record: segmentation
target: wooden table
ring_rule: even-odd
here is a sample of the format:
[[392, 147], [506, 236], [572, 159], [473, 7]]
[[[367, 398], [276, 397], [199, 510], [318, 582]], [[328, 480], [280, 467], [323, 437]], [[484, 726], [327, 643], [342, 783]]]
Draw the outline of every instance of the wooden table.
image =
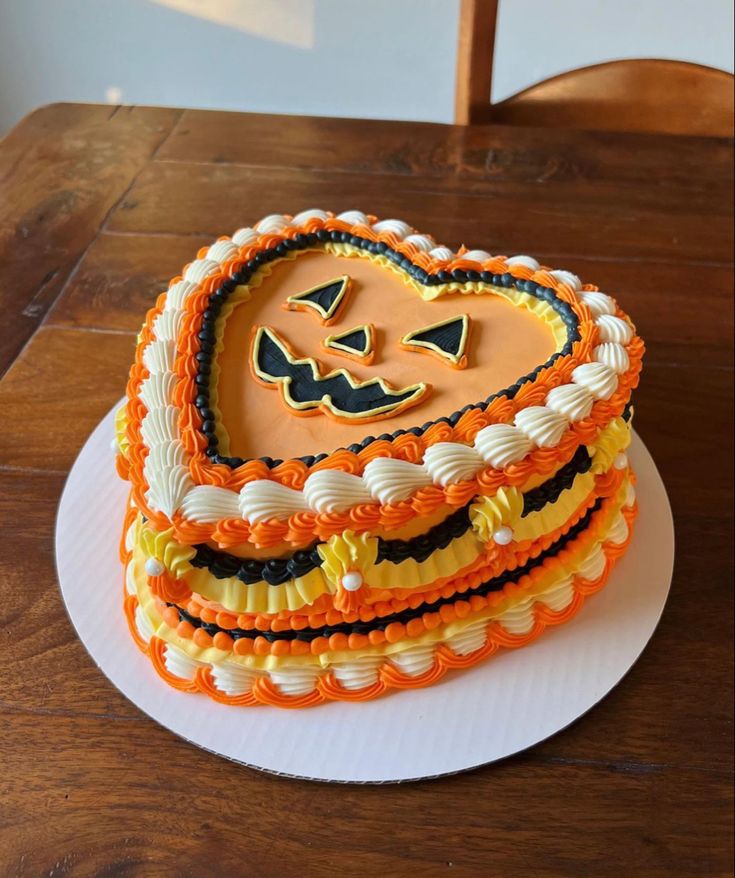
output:
[[[426, 124], [337, 120], [67, 104], [44, 107], [22, 121], [0, 147], [0, 294], [4, 318], [0, 347], [0, 405], [5, 420], [0, 443], [0, 501], [3, 549], [0, 564], [0, 755], [0, 874], [5, 875], [490, 876], [723, 876], [731, 874], [732, 752], [732, 143], [725, 141], [507, 128], [457, 128]], [[88, 434], [123, 391], [136, 329], [147, 306], [199, 247], [270, 212], [295, 212], [314, 206], [401, 217], [453, 247], [465, 243], [503, 253], [527, 252], [598, 283], [631, 312], [649, 346], [635, 422], [661, 469], [675, 511], [678, 545], [674, 584], [661, 625], [638, 664], [606, 700], [570, 728], [521, 756], [460, 776], [400, 786], [366, 787], [315, 784], [278, 778], [230, 764], [177, 739], [125, 700], [93, 664], [67, 620], [56, 582], [53, 553], [54, 514], [66, 474]]]

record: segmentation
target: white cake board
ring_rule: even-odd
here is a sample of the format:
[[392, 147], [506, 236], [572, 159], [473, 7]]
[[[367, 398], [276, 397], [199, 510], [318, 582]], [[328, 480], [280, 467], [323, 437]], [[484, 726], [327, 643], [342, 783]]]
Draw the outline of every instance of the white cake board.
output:
[[650, 454], [636, 435], [629, 453], [638, 478], [639, 515], [630, 549], [617, 563], [604, 590], [587, 601], [573, 621], [547, 630], [536, 642], [519, 650], [503, 650], [471, 669], [448, 673], [438, 684], [422, 689], [399, 691], [366, 703], [331, 703], [300, 710], [222, 706], [204, 695], [183, 693], [166, 686], [134, 644], [122, 611], [123, 570], [117, 556], [128, 487], [116, 475], [110, 443], [114, 432], [112, 411], [93, 432], [74, 464], [61, 499], [56, 528], [56, 553], [59, 581], [69, 615], [84, 645], [103, 672], [125, 696], [160, 724], [198, 746], [251, 767], [289, 776], [336, 782], [398, 782], [460, 772], [516, 754], [563, 729], [599, 702], [633, 666], [656, 628], [668, 594], [674, 557], [673, 521], [665, 489]]

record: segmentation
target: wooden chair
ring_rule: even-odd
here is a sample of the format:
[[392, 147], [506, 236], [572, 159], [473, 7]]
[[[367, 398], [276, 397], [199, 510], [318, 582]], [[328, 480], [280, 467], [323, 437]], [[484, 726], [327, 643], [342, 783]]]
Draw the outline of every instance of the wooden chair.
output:
[[462, 0], [461, 7], [455, 104], [455, 122], [462, 125], [489, 123], [604, 130], [629, 131], [726, 137], [733, 137], [733, 75], [692, 63], [649, 59], [615, 61], [591, 66], [565, 73], [532, 86], [496, 104], [490, 104], [493, 59], [498, 0]]

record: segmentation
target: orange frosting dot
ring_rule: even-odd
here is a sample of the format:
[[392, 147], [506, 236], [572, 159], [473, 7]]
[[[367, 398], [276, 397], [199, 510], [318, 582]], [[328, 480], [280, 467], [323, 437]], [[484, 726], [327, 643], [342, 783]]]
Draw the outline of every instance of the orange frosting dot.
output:
[[176, 627], [177, 634], [183, 638], [191, 639], [195, 630], [193, 625], [187, 621], [183, 620], [178, 623]]
[[386, 637], [385, 632], [376, 629], [369, 632], [368, 637], [371, 645], [379, 645], [386, 641]]
[[175, 607], [171, 606], [162, 611], [162, 618], [167, 625], [172, 628], [176, 628], [179, 623], [179, 614]]
[[223, 631], [218, 631], [213, 638], [213, 646], [220, 650], [227, 651], [232, 650], [234, 643], [233, 638]]
[[236, 655], [243, 656], [248, 655], [253, 653], [253, 641], [248, 637], [242, 637], [234, 641], [233, 651]]
[[329, 648], [334, 651], [343, 650], [348, 649], [348, 636], [341, 632], [332, 634], [329, 639]]
[[456, 614], [453, 605], [444, 605], [440, 607], [439, 612], [442, 622], [447, 623], [452, 622], [456, 618]]
[[398, 641], [404, 637], [406, 632], [405, 626], [401, 623], [397, 622], [393, 622], [388, 625], [385, 630], [385, 636], [388, 642], [393, 643]]
[[458, 618], [461, 619], [465, 618], [469, 613], [471, 609], [470, 603], [467, 601], [461, 600], [454, 603], [454, 609]]
[[212, 636], [206, 632], [203, 628], [196, 628], [193, 635], [193, 640], [195, 644], [201, 648], [208, 648], [212, 646], [213, 642]]
[[290, 646], [291, 654], [296, 655], [305, 655], [310, 653], [310, 645], [308, 642], [294, 639], [295, 640], [290, 641]]
[[271, 643], [271, 654], [275, 656], [282, 656], [290, 654], [291, 650], [289, 641], [281, 639]]
[[325, 652], [329, 649], [329, 640], [325, 637], [318, 637], [311, 641], [310, 649], [312, 654], [317, 655], [321, 654]]
[[352, 650], [362, 649], [368, 646], [370, 641], [367, 635], [358, 633], [351, 633], [348, 638], [348, 647]]
[[255, 654], [260, 656], [269, 655], [271, 646], [270, 642], [264, 637], [259, 636], [254, 639], [253, 646], [253, 650]]
[[415, 637], [419, 636], [424, 632], [425, 628], [424, 621], [420, 618], [414, 618], [409, 621], [406, 626], [406, 630], [409, 637]]

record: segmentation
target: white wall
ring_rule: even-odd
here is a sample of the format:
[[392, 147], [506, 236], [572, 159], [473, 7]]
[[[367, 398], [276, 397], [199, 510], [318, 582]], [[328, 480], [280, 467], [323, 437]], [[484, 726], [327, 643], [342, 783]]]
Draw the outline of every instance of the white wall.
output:
[[[168, 105], [292, 113], [448, 121], [452, 119], [458, 0], [0, 0], [0, 133], [33, 108], [57, 100]], [[733, 70], [733, 0], [501, 0], [494, 89], [496, 100], [550, 75], [596, 61], [639, 56], [681, 58]]]

